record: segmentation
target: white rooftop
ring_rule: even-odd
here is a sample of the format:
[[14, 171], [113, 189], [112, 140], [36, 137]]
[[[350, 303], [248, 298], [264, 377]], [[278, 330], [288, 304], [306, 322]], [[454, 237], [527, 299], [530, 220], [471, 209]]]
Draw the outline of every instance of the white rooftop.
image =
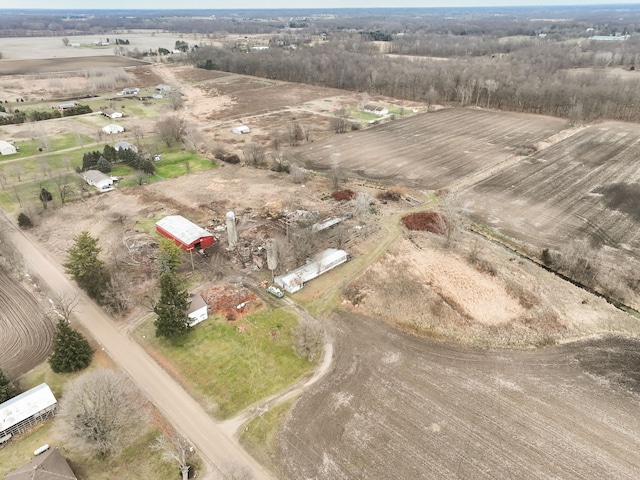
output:
[[0, 405], [0, 432], [5, 430], [41, 411], [57, 403], [57, 401], [50, 389], [48, 385], [43, 383], [1, 404]]
[[186, 245], [190, 245], [194, 242], [202, 237], [209, 236], [213, 234], [183, 217], [179, 215], [166, 216], [155, 224], [170, 234], [175, 238], [179, 240]]

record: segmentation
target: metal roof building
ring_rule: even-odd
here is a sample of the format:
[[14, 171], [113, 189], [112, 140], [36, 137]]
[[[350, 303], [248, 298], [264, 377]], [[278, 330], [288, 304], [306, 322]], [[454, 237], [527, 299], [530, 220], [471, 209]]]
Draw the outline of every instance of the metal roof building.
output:
[[57, 402], [48, 385], [43, 383], [1, 404], [0, 405], [0, 438], [21, 433], [27, 430], [36, 424], [46, 419], [53, 417]]
[[187, 251], [198, 250], [213, 246], [215, 240], [213, 234], [183, 217], [179, 215], [174, 215], [165, 217], [157, 222], [156, 227], [157, 232], [173, 241]]
[[348, 254], [343, 250], [328, 248], [319, 255], [312, 261], [305, 265], [283, 275], [275, 277], [274, 282], [288, 292], [293, 293], [303, 288], [304, 283], [317, 277], [341, 264], [348, 260]]

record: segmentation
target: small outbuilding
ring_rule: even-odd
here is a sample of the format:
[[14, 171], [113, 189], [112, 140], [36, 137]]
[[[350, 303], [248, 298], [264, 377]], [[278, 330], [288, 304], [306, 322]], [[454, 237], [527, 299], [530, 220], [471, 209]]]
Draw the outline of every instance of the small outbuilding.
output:
[[43, 383], [1, 404], [0, 405], [0, 438], [10, 437], [24, 432], [41, 422], [54, 416], [57, 403], [56, 399], [48, 385]]
[[16, 154], [18, 150], [16, 146], [9, 142], [5, 141], [0, 141], [0, 155], [9, 155]]
[[121, 92], [122, 95], [136, 95], [139, 93], [139, 89], [137, 88], [124, 88]]
[[241, 126], [234, 127], [232, 130], [232, 133], [237, 134], [247, 134], [251, 132], [251, 131], [249, 127], [245, 125], [241, 125]]
[[5, 476], [5, 480], [77, 480], [77, 478], [67, 461], [57, 448], [47, 450], [26, 463], [16, 470], [9, 473]]
[[213, 246], [216, 241], [212, 233], [179, 215], [171, 215], [163, 218], [156, 223], [156, 231], [167, 238], [171, 239], [178, 245], [186, 251], [201, 250]]
[[70, 102], [66, 103], [62, 103], [57, 105], [58, 110], [65, 110], [73, 108], [77, 107], [75, 106], [77, 105], [73, 102]]
[[164, 84], [158, 84], [154, 89], [160, 92], [170, 92], [172, 89], [172, 87], [168, 85]]
[[109, 124], [102, 128], [103, 132], [107, 134], [115, 134], [124, 132], [124, 127], [114, 124]]
[[85, 182], [94, 187], [100, 191], [108, 191], [113, 190], [113, 178], [97, 170], [89, 170], [81, 173], [81, 175]]
[[114, 146], [115, 151], [126, 150], [131, 150], [137, 153], [138, 152], [138, 148], [134, 145], [128, 142], [124, 141], [119, 141], [121, 142], [117, 142]]
[[193, 294], [189, 296], [189, 300], [190, 304], [187, 313], [189, 318], [191, 319], [190, 326], [194, 326], [200, 323], [208, 318], [208, 306], [201, 295]]

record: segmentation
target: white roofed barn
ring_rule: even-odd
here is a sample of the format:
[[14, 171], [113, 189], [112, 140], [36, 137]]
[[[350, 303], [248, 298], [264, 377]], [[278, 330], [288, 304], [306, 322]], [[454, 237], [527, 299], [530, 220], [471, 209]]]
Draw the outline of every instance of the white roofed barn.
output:
[[50, 389], [48, 385], [43, 383], [1, 404], [0, 405], [0, 439], [7, 438], [26, 431], [38, 423], [54, 416], [57, 401]]
[[215, 242], [213, 234], [183, 217], [179, 215], [171, 215], [163, 218], [156, 223], [156, 230], [162, 235], [172, 240], [186, 251], [198, 250], [213, 246]]

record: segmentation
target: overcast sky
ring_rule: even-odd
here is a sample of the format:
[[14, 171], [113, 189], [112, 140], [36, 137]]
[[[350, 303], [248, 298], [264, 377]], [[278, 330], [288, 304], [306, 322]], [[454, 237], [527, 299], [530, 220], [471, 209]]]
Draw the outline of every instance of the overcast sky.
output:
[[18, 1], [0, 0], [0, 8], [75, 9], [218, 9], [231, 8], [235, 9], [296, 8], [343, 8], [390, 7], [413, 7], [506, 6], [529, 5], [537, 6], [546, 5], [589, 5], [640, 4], [640, 0], [476, 0], [327, 0], [236, 0], [232, 1], [210, 0], [116, 0], [99, 1], [95, 0], [22, 0]]

